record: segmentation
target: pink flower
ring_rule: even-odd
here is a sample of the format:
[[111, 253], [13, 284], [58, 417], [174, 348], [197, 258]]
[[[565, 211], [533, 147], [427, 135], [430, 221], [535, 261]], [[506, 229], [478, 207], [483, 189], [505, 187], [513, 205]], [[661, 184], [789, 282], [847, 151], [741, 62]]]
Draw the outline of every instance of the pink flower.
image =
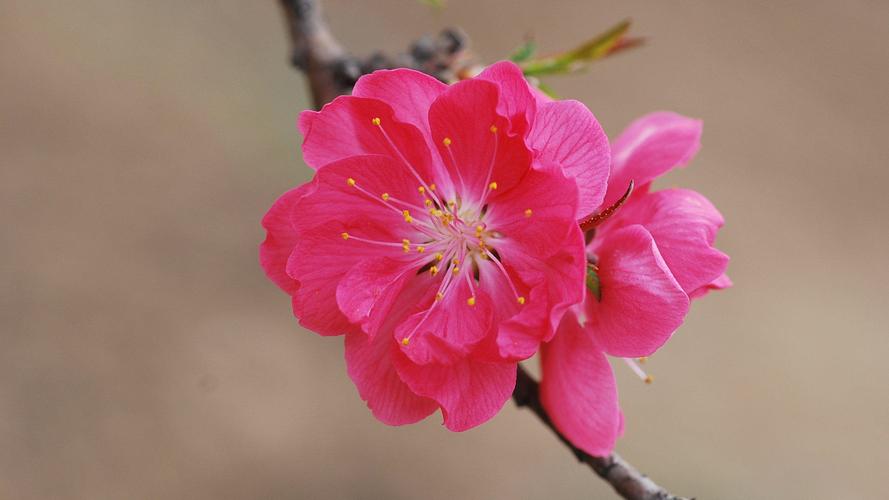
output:
[[598, 227], [588, 250], [593, 261], [592, 290], [596, 288], [596, 276], [600, 294], [588, 293], [584, 305], [565, 315], [553, 340], [542, 348], [541, 399], [558, 429], [578, 447], [593, 455], [607, 455], [624, 429], [614, 377], [606, 355], [626, 358], [636, 372], [645, 376], [631, 358], [649, 356], [666, 342], [683, 321], [691, 299], [704, 295], [708, 290], [724, 288], [732, 284], [724, 273], [729, 257], [712, 247], [717, 231], [723, 224], [722, 216], [708, 200], [696, 192], [683, 189], [671, 189], [649, 192], [651, 181], [675, 167], [685, 165], [700, 148], [701, 122], [671, 113], [662, 112], [648, 115], [634, 122], [612, 145], [613, 164], [603, 207], [609, 207], [621, 199], [632, 179], [637, 189], [614, 216]]
[[553, 336], [563, 314], [583, 299], [585, 263], [583, 236], [575, 220], [600, 205], [605, 195], [610, 153], [607, 139], [592, 114], [574, 100], [538, 104], [517, 67], [509, 62], [491, 65], [479, 77], [448, 86], [412, 70], [379, 71], [358, 80], [352, 96], [339, 97], [319, 112], [305, 111], [299, 119], [305, 161], [317, 170], [313, 181], [283, 194], [262, 221], [269, 235], [260, 250], [260, 261], [268, 276], [292, 297], [293, 310], [302, 325], [322, 335], [345, 335], [345, 356], [349, 375], [375, 416], [389, 425], [414, 423], [440, 408], [449, 430], [466, 430], [493, 417], [514, 389], [517, 361], [528, 357]]

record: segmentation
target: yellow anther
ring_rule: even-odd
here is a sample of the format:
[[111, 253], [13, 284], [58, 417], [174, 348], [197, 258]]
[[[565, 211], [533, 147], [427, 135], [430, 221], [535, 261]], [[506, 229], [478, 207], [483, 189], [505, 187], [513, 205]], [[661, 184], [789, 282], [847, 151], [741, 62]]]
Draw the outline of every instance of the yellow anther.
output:
[[498, 129], [495, 125], [491, 125], [490, 129], [490, 132], [495, 133], [499, 130]]
[[410, 215], [410, 214], [409, 210], [406, 209], [402, 211], [403, 216], [406, 217]]
[[350, 236], [347, 232], [343, 232], [342, 234], [341, 232], [341, 236], [344, 240], [348, 240]]
[[524, 211], [525, 218], [526, 217], [531, 217], [533, 213], [531, 209], [529, 208]]
[[482, 259], [485, 260], [489, 260], [490, 258], [488, 254], [486, 253], [482, 253], [481, 256]]
[[425, 193], [425, 187], [421, 186], [418, 187], [418, 192], [422, 194]]
[[652, 383], [654, 379], [653, 376], [647, 374], [644, 380], [644, 381], [646, 384], [650, 384]]
[[636, 360], [640, 363], [645, 363], [648, 359], [648, 357], [640, 357]]
[[456, 275], [459, 271], [459, 267], [455, 266], [456, 267], [452, 267], [451, 272]]
[[439, 252], [438, 251], [435, 255], [436, 260], [439, 261], [443, 260], [443, 253]]
[[517, 303], [521, 305], [524, 305], [526, 301], [526, 300], [523, 296], [519, 296], [518, 298], [517, 296]]
[[424, 253], [425, 251], [425, 247], [423, 246], [418, 246], [417, 248], [417, 252], [420, 253]]
[[375, 117], [371, 120], [374, 126], [379, 126], [381, 125], [381, 120], [379, 117]]
[[404, 217], [405, 222], [409, 223], [409, 224], [413, 222], [413, 218], [411, 216], [408, 216]]
[[351, 177], [347, 179], [347, 184], [350, 186], [354, 186], [356, 185], [356, 181], [352, 178]]
[[409, 338], [406, 337], [401, 340], [401, 344], [404, 346], [407, 346], [409, 343]]
[[458, 258], [454, 257], [451, 262], [455, 266], [459, 265], [460, 262]]
[[413, 219], [411, 215], [410, 214], [409, 210], [403, 210], [402, 215], [403, 213], [404, 220], [409, 223], [412, 223]]
[[440, 301], [443, 299], [444, 295], [443, 293], [439, 292], [436, 295], [436, 301]]
[[450, 200], [452, 201], [448, 201], [448, 205], [452, 207], [456, 205], [456, 201], [454, 200]]
[[430, 191], [434, 191], [436, 190], [436, 186], [434, 183], [432, 185], [431, 183], [429, 187]]
[[429, 213], [435, 217], [442, 217], [444, 214], [441, 210], [437, 209], [432, 209]]
[[498, 186], [497, 182], [491, 182], [488, 187], [492, 190], [496, 190], [498, 187]]
[[438, 267], [434, 265], [430, 267], [430, 274], [433, 276], [437, 275], [439, 271]]
[[442, 142], [444, 146], [448, 147], [449, 146], [450, 146], [452, 142], [450, 138], [449, 137], [445, 137]]
[[424, 203], [426, 207], [430, 207], [434, 204], [433, 203], [431, 199], [426, 199], [424, 202]]
[[404, 246], [408, 246], [410, 245], [410, 241], [407, 239], [403, 239], [402, 241], [402, 245]]
[[467, 304], [470, 306], [474, 306], [476, 303], [476, 298], [473, 296], [472, 296], [467, 299]]
[[483, 232], [484, 230], [484, 226], [482, 225], [477, 225], [476, 228], [476, 233], [479, 234]]
[[381, 196], [381, 197], [384, 201], [388, 201], [390, 197], [391, 196], [387, 193], [383, 193]]

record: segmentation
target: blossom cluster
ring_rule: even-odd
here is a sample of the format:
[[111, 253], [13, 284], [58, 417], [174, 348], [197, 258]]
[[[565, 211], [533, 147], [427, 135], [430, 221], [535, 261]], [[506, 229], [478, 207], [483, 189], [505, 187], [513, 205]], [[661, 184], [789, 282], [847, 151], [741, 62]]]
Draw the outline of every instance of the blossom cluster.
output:
[[[318, 111], [304, 111], [299, 120], [305, 162], [316, 170], [313, 180], [282, 194], [262, 220], [268, 236], [260, 248], [260, 261], [269, 278], [292, 297], [293, 312], [303, 326], [324, 336], [344, 335], [347, 371], [373, 414], [385, 424], [411, 424], [440, 409], [446, 428], [461, 432], [493, 418], [514, 390], [517, 363], [540, 352], [542, 363], [541, 397], [556, 426], [579, 447], [593, 454], [608, 454], [623, 427], [613, 375], [605, 355], [627, 358], [649, 355], [663, 344], [682, 322], [691, 299], [730, 284], [724, 273], [728, 258], [712, 246], [723, 218], [703, 196], [687, 190], [650, 191], [651, 180], [676, 166], [685, 164], [699, 148], [700, 122], [665, 112], [642, 117], [611, 145], [594, 115], [578, 101], [548, 99], [529, 86], [517, 65], [501, 61], [475, 77], [448, 86], [422, 73], [406, 69], [378, 71], [359, 79], [351, 96], [341, 96]], [[593, 238], [588, 243], [577, 220], [603, 212]], [[623, 196], [631, 181], [637, 186], [630, 196]]]

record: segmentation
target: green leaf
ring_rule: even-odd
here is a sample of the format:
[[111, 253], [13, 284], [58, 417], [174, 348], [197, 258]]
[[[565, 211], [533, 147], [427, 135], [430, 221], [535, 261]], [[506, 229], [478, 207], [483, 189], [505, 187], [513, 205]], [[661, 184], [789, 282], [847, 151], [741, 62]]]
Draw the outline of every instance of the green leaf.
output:
[[537, 45], [533, 39], [528, 39], [525, 43], [518, 47], [509, 57], [510, 60], [514, 62], [519, 63], [526, 61], [532, 57], [536, 53]]
[[625, 38], [631, 24], [630, 20], [625, 20], [603, 33], [570, 50], [546, 57], [525, 60], [519, 64], [526, 76], [535, 76], [566, 73], [580, 70], [592, 62], [608, 56], [618, 51], [640, 44], [642, 40], [637, 38]]
[[592, 264], [588, 264], [587, 268], [586, 283], [587, 288], [591, 294], [596, 297], [597, 301], [601, 301], [601, 287], [600, 280], [598, 274], [598, 268]]

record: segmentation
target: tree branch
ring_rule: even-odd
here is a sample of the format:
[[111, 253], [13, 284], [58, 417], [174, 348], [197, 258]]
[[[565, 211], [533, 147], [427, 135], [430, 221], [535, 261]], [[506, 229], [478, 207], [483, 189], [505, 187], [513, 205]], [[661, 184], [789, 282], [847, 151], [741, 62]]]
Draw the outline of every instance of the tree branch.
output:
[[[394, 59], [377, 52], [363, 61], [348, 54], [336, 40], [324, 20], [317, 0], [279, 0], [282, 8], [291, 40], [293, 65], [305, 74], [309, 82], [315, 108], [318, 109], [338, 96], [349, 93], [354, 84], [361, 75], [378, 69], [400, 67], [409, 67], [423, 71], [446, 82], [453, 81], [459, 72], [460, 56], [466, 46], [466, 37], [459, 30], [446, 30], [436, 39], [425, 37], [412, 44], [410, 54]], [[594, 457], [577, 448], [555, 428], [539, 398], [538, 385], [520, 365], [513, 397], [517, 406], [530, 408], [574, 454], [579, 461], [588, 465], [624, 498], [631, 500], [686, 500], [670, 494], [642, 474], [616, 454], [605, 457]]]
[[575, 456], [578, 461], [587, 465], [597, 473], [600, 477], [611, 485], [619, 495], [628, 500], [688, 500], [683, 497], [674, 496], [639, 471], [615, 453], [605, 457], [592, 456], [575, 446], [555, 428], [539, 397], [539, 384], [519, 365], [516, 384], [513, 394], [513, 399], [517, 406], [529, 408], [558, 438]]

